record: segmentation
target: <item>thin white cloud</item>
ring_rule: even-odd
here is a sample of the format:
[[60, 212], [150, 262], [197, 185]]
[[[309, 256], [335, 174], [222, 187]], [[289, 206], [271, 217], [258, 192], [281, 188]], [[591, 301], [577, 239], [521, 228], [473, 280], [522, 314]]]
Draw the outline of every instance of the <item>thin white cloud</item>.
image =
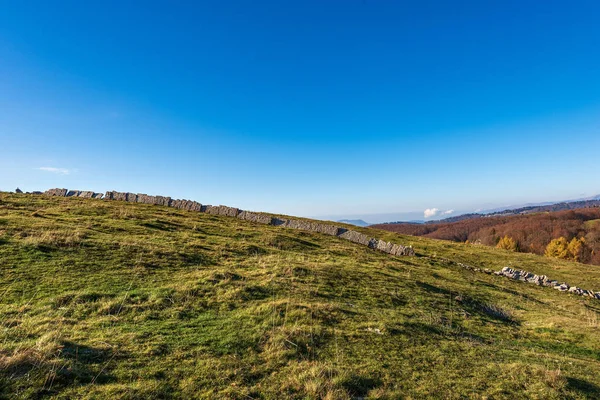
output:
[[430, 218], [435, 216], [439, 213], [439, 209], [435, 208], [429, 208], [431, 209], [426, 209], [424, 212], [424, 218]]
[[71, 172], [71, 170], [65, 168], [47, 167], [40, 167], [36, 169], [47, 172], [49, 172], [61, 175], [69, 175]]
[[451, 209], [449, 210], [445, 211], [441, 214], [445, 215], [448, 215], [453, 213], [456, 211], [453, 209]]

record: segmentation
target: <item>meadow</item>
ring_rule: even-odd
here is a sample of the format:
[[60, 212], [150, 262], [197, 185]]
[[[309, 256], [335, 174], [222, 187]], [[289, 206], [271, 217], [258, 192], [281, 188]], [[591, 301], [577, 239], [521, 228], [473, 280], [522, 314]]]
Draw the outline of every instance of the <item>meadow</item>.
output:
[[600, 267], [491, 248], [402, 235], [368, 228], [354, 228], [371, 236], [415, 247], [415, 257], [395, 257], [331, 236], [259, 224], [233, 218], [151, 205], [99, 200], [0, 193], [0, 397], [26, 399], [50, 398], [129, 399], [163, 398], [300, 399], [400, 398], [479, 399], [589, 399], [600, 398], [600, 301], [460, 268], [448, 260], [496, 270], [506, 266], [521, 268], [590, 289], [600, 290]]

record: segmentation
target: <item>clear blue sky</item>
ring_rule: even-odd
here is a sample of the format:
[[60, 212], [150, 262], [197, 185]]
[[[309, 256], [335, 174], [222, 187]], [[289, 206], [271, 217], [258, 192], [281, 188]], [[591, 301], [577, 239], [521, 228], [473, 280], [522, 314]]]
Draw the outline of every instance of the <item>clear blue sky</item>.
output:
[[195, 199], [201, 202], [307, 216], [342, 216], [408, 212], [428, 209], [472, 211], [477, 208], [580, 197], [600, 193], [600, 2], [596, 1], [253, 1], [167, 2], [141, 1], [0, 1], [0, 190], [43, 190], [52, 186], [103, 191], [112, 189]]

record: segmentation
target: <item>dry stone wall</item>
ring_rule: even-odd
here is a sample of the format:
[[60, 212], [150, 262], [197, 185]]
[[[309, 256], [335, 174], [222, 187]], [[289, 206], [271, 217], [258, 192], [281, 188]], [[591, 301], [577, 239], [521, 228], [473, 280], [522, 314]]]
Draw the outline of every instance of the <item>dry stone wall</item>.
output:
[[216, 206], [204, 205], [195, 201], [174, 199], [169, 197], [130, 193], [126, 192], [107, 191], [104, 196], [102, 194], [89, 191], [85, 191], [61, 189], [50, 189], [43, 193], [46, 195], [64, 197], [77, 197], [132, 202], [173, 207], [178, 209], [201, 212], [213, 215], [229, 216], [256, 223], [315, 232], [338, 237], [379, 251], [398, 256], [414, 256], [414, 249], [410, 246], [404, 246], [387, 242], [370, 237], [364, 234], [334, 225], [319, 222], [295, 219], [281, 219], [260, 213], [241, 210], [237, 208], [222, 205]]
[[537, 275], [527, 271], [514, 269], [509, 267], [504, 267], [502, 270], [494, 272], [497, 275], [504, 276], [511, 279], [518, 280], [540, 286], [545, 286], [553, 288], [562, 292], [567, 292], [582, 296], [586, 296], [600, 299], [600, 292], [595, 292], [591, 290], [584, 289], [564, 283], [553, 280], [544, 275]]
[[[100, 199], [104, 196], [100, 193], [97, 193], [90, 191], [68, 190], [66, 189], [54, 188], [56, 189], [51, 189], [44, 192], [43, 194], [51, 196], [66, 197], [72, 197], [93, 198], [98, 198]], [[42, 192], [33, 192], [33, 194], [42, 194]]]

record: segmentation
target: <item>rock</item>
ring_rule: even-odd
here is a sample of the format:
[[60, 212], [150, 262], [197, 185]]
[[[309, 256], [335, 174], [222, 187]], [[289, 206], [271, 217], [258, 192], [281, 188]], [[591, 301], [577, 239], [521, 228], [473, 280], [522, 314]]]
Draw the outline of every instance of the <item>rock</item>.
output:
[[349, 230], [338, 236], [341, 238], [348, 240], [352, 242], [361, 244], [367, 246], [369, 245], [371, 238], [368, 237], [368, 236], [358, 232], [350, 230]]
[[242, 211], [237, 217], [241, 219], [257, 223], [266, 224], [271, 224], [273, 218], [270, 216], [263, 214], [246, 211]]
[[85, 198], [93, 198], [93, 197], [95, 193], [92, 191], [81, 191], [80, 193], [79, 191], [78, 197]]
[[40, 191], [33, 191], [32, 194], [37, 195], [39, 195], [44, 194]]
[[568, 291], [569, 289], [569, 285], [565, 284], [567, 283], [563, 283], [559, 285], [554, 287], [556, 289], [560, 291]]
[[153, 204], [157, 205], [166, 206], [170, 206], [172, 202], [172, 201], [171, 197], [165, 196], [160, 196], [156, 195], [158, 196], [154, 196], [154, 202]]
[[105, 199], [107, 200], [126, 201], [127, 201], [127, 193], [112, 191], [108, 192], [108, 190], [105, 195]]
[[280, 226], [286, 224], [288, 220], [286, 219], [282, 219], [275, 217], [272, 220], [271, 224], [274, 226]]
[[51, 189], [47, 190], [44, 194], [52, 196], [66, 197], [68, 190], [66, 189], [62, 189], [54, 188], [56, 189]]
[[146, 194], [138, 193], [137, 196], [136, 200], [138, 203], [147, 204], [154, 204], [155, 202], [155, 196], [150, 196]]
[[379, 240], [377, 244], [377, 250], [390, 254], [393, 246], [393, 244], [382, 240], [381, 240]]
[[23, 192], [20, 188], [17, 187], [15, 191], [15, 193], [20, 194], [24, 193]]
[[219, 215], [235, 217], [242, 211], [237, 208], [220, 205], [219, 206], [215, 206], [211, 207], [206, 210], [206, 213], [214, 215]]

